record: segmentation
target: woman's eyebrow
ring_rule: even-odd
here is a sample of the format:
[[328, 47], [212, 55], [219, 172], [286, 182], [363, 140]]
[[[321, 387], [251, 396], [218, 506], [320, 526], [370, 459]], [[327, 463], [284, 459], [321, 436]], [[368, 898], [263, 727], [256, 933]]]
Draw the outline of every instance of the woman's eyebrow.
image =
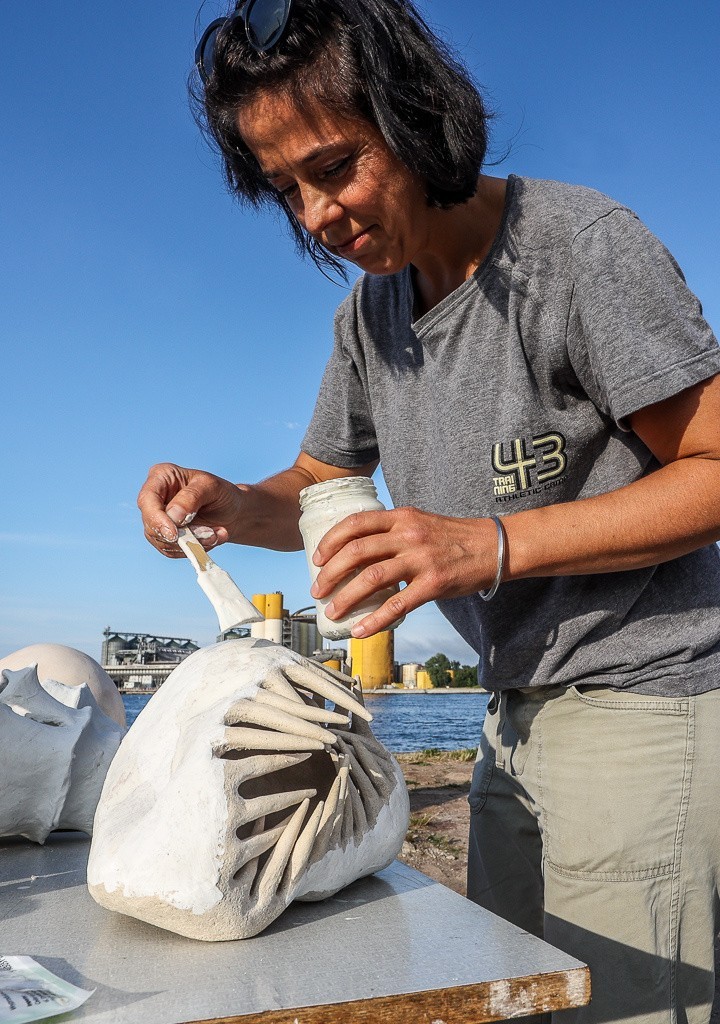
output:
[[[342, 139], [337, 142], [323, 145], [317, 147], [304, 156], [300, 161], [300, 166], [307, 166], [331, 152], [337, 149], [338, 146], [342, 144]], [[263, 175], [270, 181], [282, 176], [283, 172], [263, 169]]]

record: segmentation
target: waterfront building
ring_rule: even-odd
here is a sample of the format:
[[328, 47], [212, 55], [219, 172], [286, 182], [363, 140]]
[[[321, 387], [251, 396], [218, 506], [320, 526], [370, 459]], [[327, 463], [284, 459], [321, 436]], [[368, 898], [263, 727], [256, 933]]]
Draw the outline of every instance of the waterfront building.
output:
[[116, 631], [108, 627], [104, 630], [101, 654], [101, 665], [121, 690], [153, 690], [160, 686], [175, 667], [200, 646], [188, 638], [158, 636], [144, 633]]

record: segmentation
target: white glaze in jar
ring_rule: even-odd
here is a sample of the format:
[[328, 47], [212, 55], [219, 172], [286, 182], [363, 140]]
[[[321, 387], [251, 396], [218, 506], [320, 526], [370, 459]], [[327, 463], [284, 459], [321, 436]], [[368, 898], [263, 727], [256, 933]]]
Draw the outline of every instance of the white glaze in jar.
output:
[[[353, 513], [369, 511], [385, 511], [385, 506], [378, 500], [375, 486], [371, 478], [354, 476], [329, 480], [307, 487], [300, 492], [301, 515], [299, 525], [303, 539], [312, 585], [321, 569], [312, 562], [313, 556], [321, 540], [332, 527]], [[400, 589], [397, 585], [377, 593], [342, 619], [332, 620], [326, 617], [325, 609], [341, 587], [336, 588], [328, 597], [315, 600], [318, 630], [326, 639], [337, 640], [349, 638], [354, 625], [367, 615], [376, 610], [390, 597]], [[388, 628], [394, 628], [404, 620], [399, 619]], [[358, 573], [356, 570], [341, 586]]]

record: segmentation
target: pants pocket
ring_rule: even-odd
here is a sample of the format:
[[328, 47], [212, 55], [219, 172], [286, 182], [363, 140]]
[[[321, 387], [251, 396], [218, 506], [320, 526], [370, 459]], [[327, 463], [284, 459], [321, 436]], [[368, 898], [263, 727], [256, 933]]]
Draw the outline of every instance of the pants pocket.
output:
[[541, 782], [547, 861], [553, 869], [582, 877], [626, 880], [665, 875], [672, 870], [681, 814], [687, 793], [691, 760], [691, 720], [689, 699], [645, 697], [601, 688], [570, 688], [562, 698], [547, 707], [543, 717]]

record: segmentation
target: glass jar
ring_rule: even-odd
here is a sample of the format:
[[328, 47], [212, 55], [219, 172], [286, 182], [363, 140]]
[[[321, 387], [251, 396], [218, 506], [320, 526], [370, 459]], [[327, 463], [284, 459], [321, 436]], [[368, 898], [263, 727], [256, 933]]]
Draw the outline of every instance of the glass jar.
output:
[[[385, 511], [385, 506], [378, 500], [375, 486], [371, 478], [355, 476], [329, 480], [305, 488], [299, 493], [301, 513], [299, 526], [303, 539], [312, 585], [321, 569], [312, 562], [313, 556], [321, 540], [332, 527], [353, 513], [369, 511]], [[315, 600], [318, 630], [326, 639], [337, 640], [349, 638], [354, 625], [367, 615], [376, 610], [400, 588], [396, 585], [378, 592], [343, 618], [334, 621], [326, 617], [325, 608], [345, 583], [358, 574], [358, 569], [327, 597]], [[388, 628], [395, 629], [404, 619], [400, 619]]]

